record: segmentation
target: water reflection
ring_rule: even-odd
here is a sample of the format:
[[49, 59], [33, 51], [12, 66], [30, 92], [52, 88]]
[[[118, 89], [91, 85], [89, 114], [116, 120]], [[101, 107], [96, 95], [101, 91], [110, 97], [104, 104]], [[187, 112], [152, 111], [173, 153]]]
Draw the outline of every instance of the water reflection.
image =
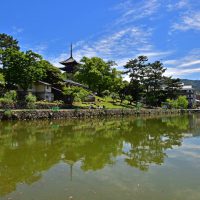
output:
[[86, 171], [90, 170], [94, 171], [103, 169], [106, 165], [115, 165], [118, 158], [122, 159], [125, 164], [143, 171], [147, 171], [151, 165], [162, 165], [167, 157], [166, 150], [181, 145], [183, 137], [193, 132], [195, 136], [199, 134], [197, 130], [199, 126], [200, 120], [199, 116], [190, 116], [154, 118], [132, 118], [100, 120], [72, 121], [55, 121], [51, 122], [47, 121], [27, 122], [0, 122], [0, 195], [3, 196], [11, 192], [16, 190], [16, 185], [20, 183], [30, 184], [41, 179], [43, 172], [48, 170], [53, 166], [61, 162], [67, 163], [71, 170], [71, 180], [73, 175], [73, 166], [79, 161], [81, 170]]

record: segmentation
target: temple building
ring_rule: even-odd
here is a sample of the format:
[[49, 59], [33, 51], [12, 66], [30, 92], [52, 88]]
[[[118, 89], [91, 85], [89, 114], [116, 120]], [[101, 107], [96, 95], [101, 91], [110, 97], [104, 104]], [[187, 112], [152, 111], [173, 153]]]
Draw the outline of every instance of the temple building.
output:
[[18, 87], [17, 91], [19, 96], [24, 96], [24, 94], [29, 93], [31, 93], [37, 97], [37, 100], [45, 100], [50, 102], [54, 101], [54, 94], [52, 90], [52, 85], [48, 83], [41, 81], [37, 81], [35, 82], [30, 86], [26, 92], [24, 92], [24, 90], [20, 87]]
[[[74, 75], [77, 71], [79, 69], [80, 63], [77, 62], [73, 57], [73, 50], [72, 45], [71, 43], [70, 56], [69, 58], [59, 63], [63, 65], [63, 67], [59, 68], [61, 70], [65, 72], [66, 78], [64, 81], [65, 85], [68, 87], [74, 86], [81, 87], [87, 90], [88, 90], [88, 87], [80, 83], [74, 81]], [[63, 97], [64, 102], [69, 103], [73, 102], [72, 101], [72, 98], [70, 96], [67, 96]], [[94, 95], [89, 95], [87, 99], [87, 101], [95, 102], [95, 98]]]
[[68, 86], [76, 86], [81, 87], [85, 89], [89, 89], [86, 86], [80, 83], [74, 81], [73, 78], [74, 75], [79, 68], [80, 64], [80, 63], [77, 62], [73, 57], [73, 50], [72, 45], [71, 43], [70, 56], [69, 58], [65, 60], [60, 62], [64, 67], [58, 68], [61, 70], [65, 72], [66, 74], [66, 79], [64, 81], [67, 87]]
[[[55, 100], [61, 100], [65, 102], [67, 104], [72, 104], [72, 97], [70, 96], [63, 95], [62, 90], [54, 87], [50, 84], [46, 82], [40, 81], [36, 81], [38, 82], [34, 82], [31, 86], [26, 92], [29, 92], [33, 94], [37, 97], [38, 100], [45, 100], [51, 102]], [[69, 58], [65, 60], [60, 62], [64, 67], [58, 68], [63, 71], [64, 71], [66, 75], [66, 79], [63, 82], [64, 85], [68, 87], [75, 86], [83, 88], [87, 90], [88, 90], [88, 87], [80, 83], [74, 81], [73, 78], [74, 75], [79, 68], [80, 64], [73, 58], [72, 45], [71, 46], [70, 56]], [[94, 95], [89, 95], [87, 99], [88, 100], [92, 102], [96, 100], [95, 99]], [[18, 92], [19, 94], [24, 92], [19, 86], [18, 88]]]
[[60, 64], [61, 64], [65, 67], [59, 68], [59, 69], [65, 72], [67, 73], [65, 74], [73, 74], [77, 71], [79, 64], [73, 57], [72, 52], [72, 43], [71, 46], [71, 53], [69, 58], [65, 60], [60, 62]]

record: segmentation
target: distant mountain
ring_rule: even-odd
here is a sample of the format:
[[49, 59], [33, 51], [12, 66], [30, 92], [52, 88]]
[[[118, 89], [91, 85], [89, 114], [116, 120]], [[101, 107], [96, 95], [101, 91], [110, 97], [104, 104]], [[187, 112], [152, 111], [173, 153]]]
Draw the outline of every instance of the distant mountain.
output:
[[182, 82], [186, 85], [192, 85], [195, 90], [199, 93], [200, 93], [200, 80], [195, 80], [181, 79], [181, 83]]

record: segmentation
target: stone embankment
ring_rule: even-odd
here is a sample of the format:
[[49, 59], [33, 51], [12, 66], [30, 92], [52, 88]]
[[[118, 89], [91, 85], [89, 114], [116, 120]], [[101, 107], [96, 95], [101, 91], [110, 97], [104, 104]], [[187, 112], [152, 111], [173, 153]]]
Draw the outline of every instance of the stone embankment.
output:
[[96, 109], [92, 110], [88, 109], [82, 109], [74, 110], [76, 109], [56, 110], [52, 110], [48, 109], [50, 110], [1, 110], [0, 113], [0, 120], [27, 120], [48, 119], [63, 119], [84, 118], [104, 117], [119, 116], [128, 116], [149, 115], [163, 115], [180, 114], [182, 110], [174, 110], [154, 109], [148, 109], [137, 111], [133, 109]]

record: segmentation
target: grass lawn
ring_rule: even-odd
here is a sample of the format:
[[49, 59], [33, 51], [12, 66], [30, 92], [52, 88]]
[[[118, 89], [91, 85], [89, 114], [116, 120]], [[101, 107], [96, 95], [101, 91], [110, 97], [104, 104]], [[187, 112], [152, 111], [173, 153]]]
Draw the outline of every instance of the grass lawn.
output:
[[91, 106], [95, 107], [93, 108], [97, 108], [99, 107], [103, 108], [103, 107], [107, 109], [116, 109], [135, 108], [135, 106], [134, 105], [130, 105], [126, 100], [121, 103], [120, 104], [120, 100], [113, 101], [110, 97], [101, 98], [101, 97], [96, 96], [96, 101], [92, 103], [82, 102], [76, 102], [72, 105], [75, 107], [84, 108], [89, 108]]

